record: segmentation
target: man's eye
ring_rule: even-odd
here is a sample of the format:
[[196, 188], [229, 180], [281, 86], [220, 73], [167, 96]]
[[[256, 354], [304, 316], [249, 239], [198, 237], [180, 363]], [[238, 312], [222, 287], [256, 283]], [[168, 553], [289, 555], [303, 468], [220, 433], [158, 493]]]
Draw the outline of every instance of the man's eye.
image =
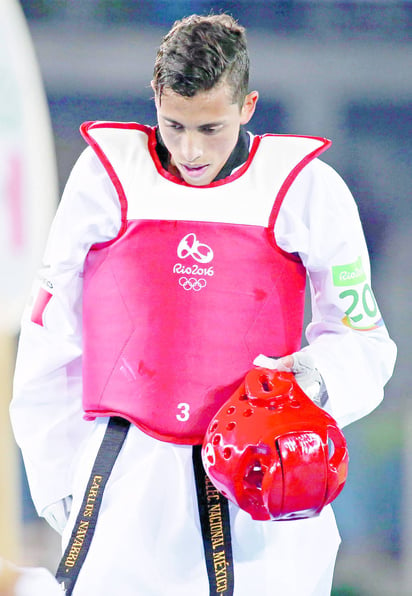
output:
[[217, 127], [212, 127], [206, 126], [201, 128], [201, 132], [202, 132], [205, 134], [214, 134], [219, 131]]
[[168, 127], [174, 130], [183, 130], [183, 126], [179, 124], [175, 123], [171, 123], [167, 125]]

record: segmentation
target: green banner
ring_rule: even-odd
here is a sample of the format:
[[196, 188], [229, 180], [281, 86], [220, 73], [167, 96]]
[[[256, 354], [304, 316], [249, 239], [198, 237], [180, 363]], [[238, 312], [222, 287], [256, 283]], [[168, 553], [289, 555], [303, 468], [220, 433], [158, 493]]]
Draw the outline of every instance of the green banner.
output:
[[361, 257], [359, 257], [355, 262], [344, 265], [334, 266], [332, 267], [333, 283], [336, 286], [351, 286], [359, 284], [366, 280], [366, 276], [362, 266]]

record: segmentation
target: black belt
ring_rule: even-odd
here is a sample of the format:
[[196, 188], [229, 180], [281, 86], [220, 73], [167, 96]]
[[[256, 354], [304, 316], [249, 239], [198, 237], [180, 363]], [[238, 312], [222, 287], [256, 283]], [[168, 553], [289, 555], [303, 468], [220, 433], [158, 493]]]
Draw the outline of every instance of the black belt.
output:
[[118, 455], [126, 437], [130, 423], [122, 418], [112, 417], [109, 422], [92, 470], [83, 501], [68, 544], [56, 573], [56, 578], [63, 588], [66, 595], [71, 595], [90, 546], [93, 536], [104, 491], [105, 486]]
[[[102, 442], [96, 457], [80, 510], [75, 523], [71, 536], [56, 573], [56, 577], [67, 596], [71, 595], [90, 546], [96, 525], [105, 486], [126, 437], [130, 423], [122, 418], [112, 417], [109, 422]], [[209, 580], [210, 596], [233, 596], [234, 580], [228, 501], [215, 488], [205, 473], [201, 459], [201, 446], [193, 446], [193, 462], [206, 565]]]
[[232, 596], [234, 589], [234, 577], [228, 500], [214, 487], [204, 470], [201, 458], [201, 445], [193, 446], [193, 461], [199, 510], [206, 564], [209, 580], [210, 596]]

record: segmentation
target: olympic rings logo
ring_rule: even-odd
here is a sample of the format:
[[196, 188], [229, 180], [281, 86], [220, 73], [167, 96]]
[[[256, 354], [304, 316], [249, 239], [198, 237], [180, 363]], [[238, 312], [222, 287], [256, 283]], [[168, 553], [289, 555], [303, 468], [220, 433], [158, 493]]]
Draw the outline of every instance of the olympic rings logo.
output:
[[179, 285], [183, 287], [184, 290], [188, 291], [193, 290], [197, 292], [198, 291], [199, 291], [206, 286], [206, 280], [202, 278], [198, 279], [192, 277], [192, 278], [181, 277], [179, 280]]

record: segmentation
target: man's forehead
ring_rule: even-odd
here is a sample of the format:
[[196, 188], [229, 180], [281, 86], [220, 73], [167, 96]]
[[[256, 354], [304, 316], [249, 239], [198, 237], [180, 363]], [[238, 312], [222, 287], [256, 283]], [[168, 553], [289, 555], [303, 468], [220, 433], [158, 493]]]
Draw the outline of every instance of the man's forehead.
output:
[[186, 97], [179, 94], [170, 89], [165, 90], [160, 99], [157, 100], [157, 108], [163, 118], [180, 122], [182, 119], [187, 120], [194, 118], [202, 120], [206, 123], [212, 121], [225, 119], [230, 113], [238, 111], [239, 106], [231, 101], [230, 93], [226, 87], [220, 86], [206, 91], [200, 91], [192, 97]]

